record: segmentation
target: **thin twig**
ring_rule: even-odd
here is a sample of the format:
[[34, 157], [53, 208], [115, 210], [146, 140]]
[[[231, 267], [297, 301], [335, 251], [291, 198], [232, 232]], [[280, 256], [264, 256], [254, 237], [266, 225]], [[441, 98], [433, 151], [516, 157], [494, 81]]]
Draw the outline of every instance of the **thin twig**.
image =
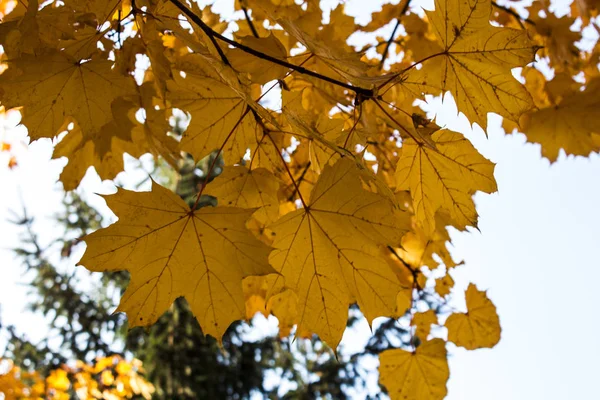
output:
[[241, 7], [244, 14], [245, 18], [254, 37], [259, 38], [258, 32], [257, 31], [249, 15], [247, 8], [244, 6]]
[[420, 291], [424, 290], [423, 289], [418, 282], [418, 274], [421, 272], [417, 269], [413, 269], [396, 251], [392, 246], [387, 246], [388, 250], [399, 260], [404, 267], [408, 269], [411, 274], [413, 278], [413, 287]]
[[396, 23], [384, 49], [379, 67], [381, 69], [383, 69], [391, 45], [394, 41], [395, 36], [398, 28], [400, 27], [401, 19], [405, 14], [408, 10], [410, 4], [410, 0], [407, 0], [398, 17]]
[[[306, 165], [301, 174], [298, 180], [298, 185], [301, 184], [305, 177], [305, 176], [309, 169], [311, 165], [311, 161], [309, 161]], [[295, 186], [293, 193], [288, 197], [288, 201], [293, 201], [294, 198], [298, 189], [298, 186]]]
[[422, 142], [415, 137], [410, 131], [396, 120], [377, 100], [375, 100], [375, 104], [379, 107], [388, 118], [397, 125], [397, 127], [404, 131], [407, 135], [417, 143], [421, 144]]
[[492, 1], [492, 6], [493, 6], [504, 11], [508, 13], [517, 19], [522, 26], [521, 21], [528, 23], [535, 26], [536, 24], [533, 20], [524, 17], [514, 10], [508, 7], [501, 5], [498, 4], [494, 1]]
[[281, 161], [284, 167], [294, 186], [295, 190], [299, 197], [304, 209], [308, 209], [307, 203], [305, 201], [299, 188], [299, 185], [294, 178], [292, 173], [280, 150], [280, 149], [272, 137], [269, 130], [265, 130], [265, 135], [268, 137], [275, 148], [276, 153], [278, 154]]
[[178, 0], [171, 0], [172, 3], [178, 8], [186, 15], [192, 19], [204, 32], [209, 38], [219, 54], [222, 60], [226, 65], [230, 65], [228, 60], [223, 51], [216, 40], [216, 32], [207, 25], [196, 15], [192, 12]]
[[200, 199], [205, 188], [213, 171], [219, 157], [222, 153], [225, 146], [228, 141], [233, 135], [239, 125], [249, 112], [253, 110], [248, 106], [242, 115], [233, 127], [217, 152], [206, 174], [206, 179], [203, 180], [202, 185], [198, 193], [193, 207], [190, 212], [193, 213], [197, 209]]

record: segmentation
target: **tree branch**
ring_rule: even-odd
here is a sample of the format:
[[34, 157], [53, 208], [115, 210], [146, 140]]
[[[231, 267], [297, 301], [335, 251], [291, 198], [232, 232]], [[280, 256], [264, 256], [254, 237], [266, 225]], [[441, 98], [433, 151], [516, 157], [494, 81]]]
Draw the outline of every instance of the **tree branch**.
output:
[[410, 4], [411, 0], [407, 0], [398, 17], [396, 23], [390, 36], [387, 42], [382, 55], [382, 59], [379, 66], [380, 69], [383, 69], [384, 64], [390, 49], [391, 45], [394, 41], [395, 35], [400, 25], [402, 16], [407, 12]]
[[413, 288], [415, 288], [420, 291], [424, 290], [423, 289], [418, 282], [418, 274], [421, 273], [418, 269], [413, 269], [396, 251], [392, 246], [387, 246], [388, 250], [392, 253], [411, 274], [413, 278]]
[[213, 30], [201, 20], [201, 18], [196, 15], [185, 6], [178, 0], [171, 0], [172, 3], [178, 8], [187, 16], [193, 20], [204, 32], [209, 38], [219, 54], [222, 60], [226, 65], [230, 65], [228, 60], [223, 51], [216, 40], [217, 33]]
[[528, 23], [535, 26], [536, 24], [534, 21], [528, 18], [522, 17], [519, 13], [512, 9], [508, 7], [501, 5], [500, 5], [494, 1], [492, 1], [492, 6], [502, 10], [508, 13], [517, 19], [523, 28], [524, 28], [521, 23], [521, 21]]
[[241, 7], [241, 8], [244, 14], [245, 18], [254, 37], [259, 38], [258, 32], [257, 31], [249, 15], [247, 8], [244, 6]]
[[373, 97], [374, 93], [372, 89], [368, 89], [356, 86], [328, 77], [307, 69], [287, 62], [263, 53], [252, 48], [244, 45], [226, 37], [214, 31], [207, 25], [195, 14], [186, 7], [178, 0], [169, 0], [203, 30], [209, 37], [223, 58], [224, 56], [222, 49], [216, 43], [216, 39], [223, 41], [232, 46], [240, 49], [249, 54], [296, 71], [299, 73], [313, 77], [353, 91], [357, 94], [368, 98]]

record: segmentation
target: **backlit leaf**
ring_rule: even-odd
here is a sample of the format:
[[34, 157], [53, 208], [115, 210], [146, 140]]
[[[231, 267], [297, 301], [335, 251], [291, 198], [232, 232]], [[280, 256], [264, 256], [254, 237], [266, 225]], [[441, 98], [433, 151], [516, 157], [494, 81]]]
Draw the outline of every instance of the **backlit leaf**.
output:
[[446, 383], [449, 377], [449, 371], [446, 353], [445, 342], [440, 339], [434, 339], [423, 343], [413, 352], [400, 349], [387, 350], [381, 353], [379, 370], [380, 376], [380, 382], [388, 391], [392, 400], [441, 400], [447, 395]]
[[[84, 135], [90, 135], [99, 132], [103, 126], [113, 120], [111, 105], [117, 97], [135, 94], [135, 90], [133, 78], [119, 75], [111, 70], [112, 62], [100, 59], [88, 61], [71, 59], [64, 54], [53, 51], [43, 55], [32, 56], [24, 55], [18, 59], [8, 62], [9, 69], [0, 76], [0, 100], [6, 108], [23, 107], [23, 124], [28, 128], [30, 136], [34, 139], [45, 137], [51, 138], [58, 134], [69, 116], [76, 120]], [[103, 139], [110, 142], [110, 138]]]
[[387, 194], [366, 189], [358, 166], [351, 159], [343, 158], [334, 165], [325, 168], [314, 188], [306, 207], [288, 214], [269, 227], [275, 233], [274, 250], [270, 257], [271, 264], [282, 276], [283, 284], [297, 293], [299, 312], [299, 328], [305, 328], [318, 334], [334, 349], [340, 340], [346, 324], [348, 306], [355, 300], [369, 321], [379, 315], [394, 315], [396, 311], [396, 296], [400, 289], [398, 278], [380, 255], [379, 245], [398, 243], [402, 234], [407, 228], [406, 221]]
[[478, 290], [474, 284], [470, 284], [465, 293], [467, 306], [467, 312], [463, 314], [452, 314], [446, 321], [445, 325], [448, 330], [448, 340], [456, 344], [469, 350], [494, 347], [500, 339], [501, 330], [495, 305], [487, 298], [486, 292]]
[[220, 340], [221, 336], [232, 322], [245, 316], [244, 296], [242, 290], [242, 279], [252, 275], [264, 275], [275, 272], [266, 262], [270, 248], [253, 237], [244, 226], [252, 211], [230, 207], [203, 208], [194, 212], [174, 193], [154, 183], [152, 192], [133, 192], [121, 189], [114, 195], [105, 197], [108, 205], [120, 219], [109, 227], [95, 232], [85, 238], [88, 247], [80, 263], [93, 271], [129, 270], [131, 279], [117, 310], [127, 313], [130, 327], [151, 325], [166, 311], [176, 298], [185, 297], [205, 334], [209, 334]]
[[401, 156], [398, 162], [396, 173], [397, 189], [410, 191], [417, 220], [421, 223], [427, 234], [435, 229], [435, 218], [436, 212], [441, 211], [448, 213], [454, 226], [460, 229], [464, 229], [468, 226], [477, 226], [477, 214], [471, 197], [477, 190], [492, 193], [498, 189], [493, 175], [494, 164], [483, 157], [461, 134], [446, 130], [438, 130], [431, 137], [437, 149], [418, 143], [411, 139], [407, 139], [403, 144]]
[[487, 112], [494, 112], [513, 121], [518, 121], [520, 115], [532, 108], [533, 104], [527, 90], [511, 75], [511, 68], [522, 67], [533, 61], [536, 47], [528, 37], [526, 31], [507, 28], [493, 27], [489, 22], [491, 10], [491, 0], [435, 0], [435, 11], [426, 11], [434, 31], [443, 48], [441, 52], [424, 61], [422, 70], [412, 70], [406, 80], [421, 87], [424, 92], [435, 94], [447, 91], [451, 92], [458, 106], [471, 122], [475, 122], [485, 129], [487, 125]]

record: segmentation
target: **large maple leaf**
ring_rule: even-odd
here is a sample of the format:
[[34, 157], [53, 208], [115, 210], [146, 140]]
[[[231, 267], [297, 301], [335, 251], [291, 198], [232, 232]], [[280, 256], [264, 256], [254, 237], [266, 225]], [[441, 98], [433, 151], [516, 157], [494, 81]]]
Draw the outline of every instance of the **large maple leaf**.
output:
[[35, 140], [43, 137], [52, 138], [65, 128], [65, 122], [71, 117], [76, 120], [84, 135], [92, 135], [98, 132], [113, 119], [111, 104], [118, 97], [136, 94], [133, 77], [120, 75], [112, 71], [112, 61], [102, 59], [84, 60], [73, 59], [66, 54], [50, 50], [46, 55], [25, 55], [15, 60], [8, 61], [8, 69], [0, 77], [0, 100], [6, 108], [22, 107], [23, 122], [27, 127], [31, 138]]
[[253, 211], [231, 207], [202, 208], [193, 212], [176, 194], [154, 183], [151, 192], [133, 192], [121, 189], [114, 195], [106, 196], [107, 203], [119, 218], [115, 224], [90, 234], [84, 239], [88, 246], [80, 264], [93, 271], [129, 270], [132, 278], [117, 309], [127, 313], [130, 327], [151, 325], [168, 309], [175, 299], [182, 296], [186, 298], [204, 333], [209, 334], [220, 340], [224, 332], [233, 321], [244, 318], [245, 310], [242, 279], [252, 275], [264, 275], [275, 272], [268, 264], [267, 257], [271, 248], [254, 238], [244, 225]]
[[254, 148], [262, 133], [252, 113], [248, 112], [248, 105], [244, 98], [224, 81], [200, 55], [189, 55], [176, 65], [180, 70], [173, 73], [174, 80], [167, 82], [167, 98], [174, 106], [190, 113], [191, 120], [181, 141], [181, 148], [193, 155], [196, 160], [203, 158], [211, 152], [223, 147], [221, 152], [227, 163], [239, 162], [248, 148]]
[[446, 357], [445, 341], [438, 339], [434, 339], [420, 345], [415, 351], [411, 352], [400, 349], [392, 349], [382, 352], [380, 356], [380, 381], [388, 390], [392, 399], [415, 400], [441, 400], [447, 395], [446, 383], [449, 377], [449, 369]]
[[520, 115], [532, 108], [533, 103], [528, 92], [511, 74], [511, 69], [524, 66], [533, 61], [537, 47], [529, 40], [527, 31], [490, 26], [491, 0], [435, 0], [435, 11], [426, 11], [436, 36], [442, 44], [442, 52], [429, 56], [422, 62], [423, 66], [420, 70], [412, 69], [405, 78], [405, 86], [417, 85], [420, 91], [435, 94], [448, 91], [453, 95], [459, 109], [468, 117], [471, 122], [475, 122], [485, 129], [487, 125], [487, 112], [494, 112], [513, 121], [518, 121]]
[[465, 292], [467, 307], [467, 313], [457, 313], [450, 315], [445, 324], [448, 330], [448, 340], [469, 350], [494, 347], [500, 340], [501, 329], [495, 305], [488, 298], [485, 292], [478, 290], [476, 286], [471, 283]]
[[598, 111], [600, 107], [600, 78], [595, 78], [589, 82], [584, 91], [580, 91], [567, 87], [561, 88], [561, 97], [547, 107], [525, 114], [521, 119], [523, 130], [529, 141], [541, 144], [543, 155], [553, 162], [557, 160], [561, 148], [568, 154], [586, 156], [593, 152], [600, 151], [600, 115]]
[[397, 189], [410, 191], [417, 220], [422, 224], [427, 233], [433, 232], [435, 225], [435, 213], [441, 210], [448, 213], [452, 221], [458, 228], [463, 229], [468, 225], [477, 226], [477, 215], [473, 201], [471, 196], [478, 190], [490, 193], [495, 192], [497, 188], [493, 173], [495, 165], [479, 154], [472, 144], [459, 133], [447, 130], [439, 130], [430, 137], [436, 148], [428, 147], [409, 138], [403, 144], [402, 151], [397, 167], [396, 173]]
[[271, 264], [281, 274], [286, 286], [298, 293], [299, 327], [317, 333], [335, 349], [346, 326], [348, 305], [356, 301], [369, 321], [380, 315], [396, 315], [396, 297], [401, 287], [399, 280], [381, 255], [379, 245], [398, 244], [409, 223], [405, 215], [395, 208], [393, 201], [382, 192], [375, 192], [355, 162], [348, 158], [342, 158], [333, 166], [326, 166], [315, 186], [306, 207], [288, 214], [269, 227], [275, 233], [274, 250], [270, 257]]

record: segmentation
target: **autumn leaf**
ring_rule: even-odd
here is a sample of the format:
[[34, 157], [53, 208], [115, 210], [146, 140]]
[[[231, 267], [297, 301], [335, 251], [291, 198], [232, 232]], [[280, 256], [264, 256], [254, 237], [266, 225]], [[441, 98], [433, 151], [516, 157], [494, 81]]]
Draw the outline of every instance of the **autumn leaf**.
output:
[[445, 325], [448, 330], [448, 340], [456, 344], [469, 350], [494, 347], [499, 341], [501, 331], [498, 317], [495, 306], [487, 297], [486, 292], [478, 290], [474, 284], [470, 284], [465, 293], [467, 306], [467, 312], [463, 314], [459, 313], [450, 315], [446, 321]]
[[[478, 152], [467, 137], [434, 124], [428, 96], [453, 95], [459, 112], [485, 129], [489, 112], [501, 115], [506, 131], [521, 130], [554, 163], [561, 149], [568, 155], [587, 156], [600, 150], [598, 107], [600, 48], [597, 38], [584, 36], [581, 25], [589, 28], [600, 7], [592, 0], [576, 0], [569, 15], [558, 16], [548, 4], [535, 0], [523, 10], [485, 0], [435, 0], [434, 9], [421, 14], [409, 0], [384, 4], [361, 26], [343, 2], [325, 10], [318, 1], [246, 0], [233, 2], [235, 13], [223, 16], [201, 3], [176, 0], [0, 1], [0, 99], [3, 109], [18, 111], [31, 139], [53, 138], [54, 158], [68, 159], [60, 178], [65, 190], [75, 190], [91, 166], [102, 179], [113, 179], [124, 169], [124, 153], [137, 158], [151, 153], [157, 170], [166, 171], [175, 192], [154, 184], [151, 193], [121, 190], [105, 199], [120, 220], [86, 237], [88, 247], [81, 263], [93, 271], [129, 270], [131, 278], [118, 309], [128, 314], [130, 326], [152, 325], [179, 296], [187, 300], [203, 331], [219, 339], [234, 320], [249, 319], [258, 312], [277, 316], [282, 337], [295, 330], [297, 338], [317, 335], [335, 349], [346, 328], [349, 306], [356, 303], [370, 324], [378, 316], [412, 319], [413, 351], [391, 350], [381, 353], [381, 380], [395, 399], [439, 399], [445, 396], [448, 373], [444, 340], [427, 340], [439, 308], [420, 313], [416, 305], [423, 296], [445, 303], [455, 284], [450, 271], [460, 264], [451, 257], [449, 226], [462, 230], [477, 226], [478, 215], [472, 197], [476, 192], [495, 193], [494, 164]], [[467, 312], [447, 316], [448, 341], [469, 349], [494, 346], [500, 338], [499, 317], [487, 296], [472, 284], [466, 291]], [[55, 372], [57, 394], [65, 398], [84, 374], [98, 374], [105, 386], [122, 386], [130, 396], [138, 378], [117, 371], [109, 358], [75, 372]], [[46, 396], [43, 378], [41, 391], [32, 391], [36, 397]], [[181, 198], [197, 202], [192, 211]], [[136, 367], [122, 365], [122, 372]]]
[[[81, 13], [90, 13], [94, 15], [98, 25], [101, 25], [111, 17], [116, 14], [120, 6], [122, 6], [123, 0], [67, 0], [64, 2], [75, 10]], [[126, 15], [127, 11], [123, 14]]]
[[477, 226], [477, 215], [472, 197], [477, 190], [492, 193], [498, 189], [493, 175], [494, 165], [477, 152], [470, 142], [458, 133], [447, 130], [439, 130], [430, 137], [437, 148], [431, 148], [408, 138], [403, 144], [402, 151], [396, 170], [397, 189], [410, 191], [417, 220], [423, 226], [426, 233], [434, 232], [435, 224], [435, 217], [438, 210], [449, 214], [452, 224], [459, 229], [464, 229], [468, 226]]
[[571, 31], [570, 28], [575, 22], [575, 18], [569, 18], [567, 15], [560, 18], [551, 13], [547, 14], [546, 18], [542, 18], [537, 15], [539, 13], [532, 13], [532, 19], [535, 23], [534, 28], [537, 33], [542, 37], [541, 41], [544, 43], [544, 47], [540, 50], [543, 55], [547, 55], [551, 60], [557, 71], [561, 71], [567, 68], [574, 66], [579, 60], [579, 50], [575, 43], [581, 40], [582, 37], [580, 32]]
[[551, 106], [528, 113], [522, 117], [523, 132], [526, 134], [528, 141], [540, 143], [542, 148], [542, 155], [546, 157], [552, 162], [557, 160], [560, 149], [564, 149], [565, 154], [587, 156], [591, 153], [600, 151], [600, 117], [596, 111], [600, 105], [600, 100], [598, 93], [600, 86], [600, 78], [590, 81], [584, 91], [574, 90], [570, 86], [565, 87], [561, 82], [561, 92], [564, 96], [553, 101]]
[[415, 328], [415, 336], [419, 337], [422, 341], [426, 340], [431, 330], [431, 324], [438, 324], [438, 318], [433, 310], [428, 310], [428, 311], [420, 313], [415, 314], [412, 319], [412, 324]]
[[438, 94], [449, 90], [456, 102], [459, 110], [463, 112], [471, 122], [475, 122], [485, 129], [487, 125], [487, 112], [494, 112], [513, 121], [518, 121], [520, 115], [532, 108], [533, 104], [527, 90], [511, 75], [511, 69], [524, 66], [533, 61], [536, 47], [530, 40], [525, 31], [508, 28], [493, 27], [489, 22], [491, 10], [491, 0], [435, 0], [435, 11], [425, 11], [435, 33], [443, 48], [441, 52], [429, 56], [426, 60], [422, 60], [423, 67], [419, 70], [412, 69], [405, 78], [405, 85], [417, 85], [422, 92]]
[[277, 22], [284, 27], [286, 31], [303, 45], [328, 68], [327, 74], [340, 75], [355, 84], [368, 86], [370, 82], [366, 73], [368, 68], [366, 64], [362, 63], [359, 56], [353, 53], [348, 52], [344, 49], [334, 45], [329, 37], [316, 38], [308, 33], [297, 23], [288, 19], [278, 19]]
[[379, 245], [398, 243], [402, 234], [407, 228], [407, 222], [395, 207], [393, 201], [383, 193], [370, 190], [369, 182], [365, 182], [360, 169], [351, 159], [343, 158], [333, 166], [326, 166], [317, 182], [305, 207], [286, 215], [269, 227], [275, 233], [274, 250], [270, 257], [271, 264], [281, 275], [286, 287], [297, 292], [300, 312], [299, 329], [305, 328], [316, 333], [334, 349], [339, 342], [346, 325], [348, 306], [355, 300], [369, 321], [380, 315], [394, 315], [396, 311], [396, 296], [400, 289], [400, 282], [380, 254]]
[[173, 81], [167, 82], [167, 92], [166, 96], [173, 106], [190, 113], [191, 121], [181, 141], [181, 148], [193, 155], [195, 160], [199, 160], [213, 151], [223, 147], [222, 155], [228, 163], [240, 162], [248, 148], [253, 148], [262, 135], [254, 116], [249, 112], [247, 102], [222, 79], [200, 55], [188, 55], [178, 63], [179, 70], [173, 73]]
[[436, 285], [435, 287], [436, 293], [443, 297], [447, 296], [451, 291], [455, 284], [454, 280], [448, 271], [447, 270], [446, 275], [443, 276], [443, 277], [436, 279]]
[[114, 195], [106, 196], [106, 202], [119, 218], [118, 222], [109, 227], [95, 232], [85, 238], [88, 247], [80, 263], [93, 271], [129, 270], [132, 278], [117, 310], [127, 313], [130, 327], [151, 325], [166, 311], [176, 298], [185, 296], [204, 333], [219, 339], [233, 321], [244, 318], [245, 312], [242, 279], [252, 275], [264, 275], [276, 272], [268, 265], [267, 257], [271, 249], [253, 237], [245, 228], [245, 223], [253, 211], [230, 207], [203, 208], [193, 212], [177, 195], [154, 183], [151, 192], [133, 192], [121, 189]]
[[261, 168], [250, 170], [241, 166], [233, 166], [231, 167], [225, 167], [224, 171], [208, 186], [204, 193], [213, 196], [217, 198], [221, 206], [255, 209], [254, 217], [264, 224], [274, 222], [279, 216], [279, 200], [278, 195], [279, 183], [272, 173], [265, 169]]
[[412, 231], [404, 235], [402, 239], [401, 248], [396, 250], [400, 257], [408, 264], [414, 268], [419, 268], [426, 265], [431, 270], [435, 269], [440, 265], [440, 261], [444, 264], [447, 269], [455, 267], [457, 264], [450, 254], [447, 247], [447, 243], [450, 239], [446, 226], [448, 222], [442, 215], [438, 214], [436, 218], [436, 230], [431, 234], [427, 234], [418, 225], [414, 227]]
[[[113, 119], [111, 106], [112, 102], [119, 97], [135, 93], [134, 82], [131, 77], [121, 76], [111, 71], [112, 61], [98, 59], [87, 62], [71, 59], [64, 54], [53, 51], [43, 55], [34, 56], [24, 55], [18, 59], [8, 62], [8, 70], [0, 76], [0, 100], [6, 108], [22, 107], [23, 123], [27, 126], [31, 139], [51, 138], [58, 134], [65, 124], [67, 117], [71, 117], [77, 121], [84, 135], [89, 135], [98, 132]], [[104, 137], [99, 140], [111, 140]]]
[[380, 364], [379, 369], [380, 377], [379, 381], [388, 391], [392, 400], [398, 399], [415, 400], [441, 400], [447, 395], [446, 383], [449, 377], [449, 369], [446, 357], [445, 341], [438, 339], [433, 339], [423, 343], [412, 352], [400, 349], [386, 350], [380, 354]]
[[[268, 61], [257, 57], [239, 49], [232, 49], [227, 56], [234, 69], [249, 74], [253, 82], [260, 84], [264, 84], [270, 81], [281, 78], [286, 74], [289, 68], [279, 65], [273, 65]], [[241, 43], [264, 54], [283, 60], [287, 59], [287, 51], [281, 42], [271, 33], [267, 38], [256, 38], [252, 36], [247, 36], [240, 39]]]
[[113, 179], [117, 174], [123, 170], [123, 153], [132, 150], [132, 144], [114, 137], [109, 144], [110, 147], [99, 150], [93, 140], [87, 140], [83, 135], [79, 127], [75, 126], [56, 146], [53, 154], [53, 158], [67, 157], [69, 161], [59, 176], [65, 190], [75, 190], [85, 175], [89, 167], [94, 167], [99, 176], [103, 179]]

